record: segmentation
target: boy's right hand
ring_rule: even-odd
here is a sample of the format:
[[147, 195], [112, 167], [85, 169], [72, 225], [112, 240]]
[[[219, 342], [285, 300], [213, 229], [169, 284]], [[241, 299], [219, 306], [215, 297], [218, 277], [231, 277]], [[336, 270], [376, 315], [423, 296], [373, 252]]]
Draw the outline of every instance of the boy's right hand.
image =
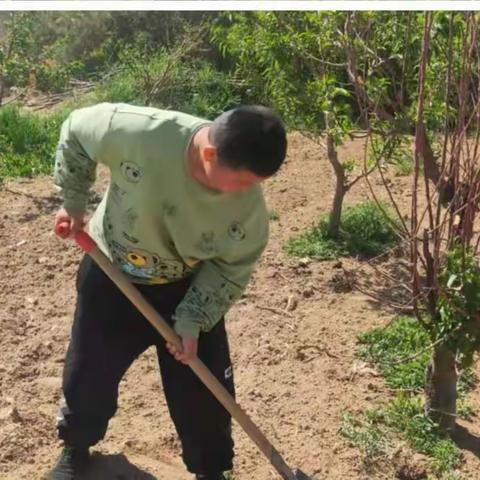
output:
[[63, 207], [56, 213], [55, 220], [54, 229], [56, 233], [58, 228], [60, 224], [66, 229], [65, 233], [61, 235], [64, 238], [73, 237], [78, 231], [82, 230], [85, 225], [85, 214], [71, 214], [67, 212]]

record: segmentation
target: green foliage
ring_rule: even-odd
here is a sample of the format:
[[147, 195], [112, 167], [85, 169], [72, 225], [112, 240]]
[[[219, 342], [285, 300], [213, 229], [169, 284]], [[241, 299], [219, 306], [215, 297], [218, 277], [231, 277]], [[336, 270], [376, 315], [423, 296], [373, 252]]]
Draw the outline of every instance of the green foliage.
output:
[[[388, 386], [395, 389], [401, 389], [417, 391], [422, 391], [424, 387], [426, 369], [431, 356], [431, 343], [430, 336], [416, 319], [411, 317], [396, 317], [387, 327], [377, 328], [362, 334], [358, 337], [358, 355], [363, 359], [376, 365], [379, 371], [385, 379]], [[472, 369], [466, 369], [461, 372], [459, 380], [459, 392], [464, 393], [470, 390], [476, 382]]]
[[[411, 132], [417, 108], [419, 62], [422, 42], [425, 14], [417, 12], [366, 12], [226, 12], [215, 22], [212, 29], [213, 41], [225, 56], [233, 61], [233, 67], [248, 84], [256, 97], [276, 107], [292, 127], [316, 133], [326, 130], [325, 115], [329, 116], [330, 128], [334, 129], [338, 141], [358, 122], [365, 125], [382, 119], [390, 124], [390, 128]], [[449, 24], [452, 19], [453, 29], [452, 69], [457, 73], [461, 70], [463, 52], [462, 41], [466, 33], [466, 16], [460, 12], [435, 12], [431, 32], [429, 64], [427, 71], [426, 91], [427, 95], [424, 116], [428, 132], [443, 129], [445, 121], [454, 121], [459, 106], [445, 98], [448, 61]], [[347, 70], [353, 66], [367, 95], [354, 90]], [[405, 171], [407, 163], [403, 162], [400, 174]]]
[[450, 478], [457, 473], [453, 470], [459, 466], [461, 455], [460, 451], [451, 439], [442, 435], [435, 424], [425, 416], [420, 399], [416, 397], [401, 395], [395, 399], [379, 408], [368, 410], [360, 415], [345, 414], [339, 432], [361, 451], [363, 468], [371, 469], [382, 462], [387, 462], [391, 455], [402, 442], [406, 441], [412, 449], [430, 457], [430, 469], [443, 479]]
[[412, 156], [410, 152], [400, 151], [396, 156], [394, 160], [395, 170], [395, 176], [408, 176], [413, 173], [414, 165]]
[[96, 55], [107, 44], [113, 33], [110, 24], [111, 12], [71, 11], [65, 12], [51, 11], [33, 12], [34, 21], [31, 32], [37, 48], [35, 54], [41, 61], [51, 62], [59, 66], [68, 65], [74, 62], [88, 62], [90, 55]]
[[[347, 53], [352, 51], [357, 63], [356, 70], [364, 75], [366, 88], [372, 105], [390, 109], [396, 101], [398, 111], [403, 107], [399, 99], [406, 100], [403, 89], [416, 87], [416, 82], [406, 82], [415, 77], [415, 64], [418, 60], [419, 44], [410, 40], [406, 46], [405, 38], [408, 27], [408, 16], [389, 12], [357, 12], [350, 14], [352, 26], [359, 34], [354, 38], [346, 29], [347, 12], [250, 12], [246, 13], [227, 13], [213, 26], [213, 40], [220, 48], [223, 53], [234, 58], [236, 69], [256, 92], [258, 96], [273, 104], [293, 127], [316, 133], [327, 128], [324, 117], [328, 116], [328, 128], [334, 133], [337, 143], [351, 130], [359, 112], [358, 103], [347, 72]], [[402, 77], [405, 49], [416, 45], [416, 52], [412, 54], [408, 63], [409, 75]], [[414, 34], [421, 33], [421, 26], [414, 25]]]
[[379, 143], [384, 143], [384, 149], [383, 156], [387, 164], [393, 166], [393, 169], [396, 176], [407, 176], [413, 173], [414, 165], [414, 161], [412, 151], [411, 137], [403, 135], [404, 136], [395, 136], [382, 141], [380, 138]]
[[336, 240], [329, 237], [328, 226], [328, 216], [324, 216], [318, 225], [299, 235], [291, 238], [284, 244], [284, 248], [285, 252], [293, 256], [302, 257], [308, 256], [322, 260], [334, 259], [340, 256], [347, 256], [348, 252], [345, 248], [343, 244]]
[[240, 103], [239, 94], [235, 86], [227, 75], [216, 70], [207, 61], [193, 60], [189, 58], [177, 58], [178, 53], [164, 49], [155, 53], [145, 50], [141, 41], [137, 39], [137, 43], [124, 46], [124, 51], [120, 55], [120, 62], [115, 67], [117, 73], [110, 78], [97, 89], [96, 96], [99, 101], [121, 102], [155, 106], [161, 108], [173, 109], [212, 119], [224, 111], [234, 107]]
[[[326, 115], [336, 139], [339, 143], [358, 121], [365, 122], [347, 71], [347, 52], [353, 52], [357, 72], [362, 74], [371, 105], [375, 105], [388, 112], [396, 122], [405, 120], [408, 125], [415, 117], [419, 60], [424, 14], [419, 12], [350, 12], [349, 19], [353, 34], [346, 27], [347, 12], [158, 12], [7, 12], [4, 24], [8, 40], [15, 31], [14, 53], [4, 62], [9, 43], [4, 38], [0, 47], [0, 65], [9, 85], [25, 86], [30, 75], [35, 75], [38, 88], [50, 91], [62, 91], [71, 77], [86, 78], [101, 76], [110, 71], [113, 64], [124, 63], [125, 45], [136, 44], [140, 32], [145, 50], [151, 53], [173, 48], [189, 31], [192, 25], [210, 24], [214, 46], [205, 36], [201, 48], [191, 58], [205, 58], [214, 71], [227, 75], [230, 68], [241, 78], [245, 99], [275, 106], [291, 126], [318, 133], [325, 130]], [[461, 40], [465, 32], [465, 17], [462, 13], [435, 12], [432, 29], [431, 52], [427, 83], [426, 121], [429, 129], [439, 129], [445, 120], [455, 118], [457, 106], [450, 101], [446, 109], [444, 96], [450, 19], [453, 15], [453, 67], [457, 73], [461, 65]], [[204, 100], [205, 94], [201, 93], [195, 111], [203, 111], [209, 116], [210, 103]], [[136, 97], [121, 86], [123, 98]], [[371, 114], [369, 122], [379, 120], [375, 114]], [[224, 54], [220, 59], [216, 47]]]
[[[456, 471], [448, 471], [441, 474], [441, 480], [465, 480], [463, 476], [459, 473]], [[427, 480], [431, 480], [429, 477]]]
[[[145, 48], [152, 52], [172, 47], [187, 34], [192, 25], [199, 25], [217, 16], [216, 12], [57, 12], [6, 12], [1, 19], [6, 34], [0, 41], [0, 63], [2, 74], [6, 77], [7, 85], [25, 86], [30, 80], [36, 84], [36, 88], [50, 92], [63, 91], [72, 78], [81, 79], [89, 79], [102, 77], [110, 72], [112, 65], [120, 61], [125, 45], [135, 44], [140, 32]], [[210, 59], [215, 59], [214, 48], [204, 44], [202, 55], [208, 51]], [[8, 64], [2, 61], [9, 51], [12, 51]], [[10, 38], [15, 38], [13, 48], [10, 48]]]
[[[429, 334], [416, 319], [408, 317], [397, 317], [387, 327], [377, 328], [359, 336], [359, 345], [357, 353], [361, 358], [374, 364], [386, 381], [388, 386], [399, 392], [395, 398], [374, 414], [379, 424], [370, 425], [362, 419], [358, 421], [361, 427], [356, 437], [369, 436], [365, 429], [373, 429], [377, 432], [385, 432], [386, 438], [377, 442], [392, 444], [395, 436], [408, 442], [411, 448], [430, 457], [432, 469], [439, 478], [446, 479], [460, 478], [454, 470], [460, 464], [461, 454], [458, 448], [450, 438], [442, 434], [436, 424], [425, 415], [421, 399], [416, 393], [423, 391], [426, 368], [430, 359], [431, 351], [429, 347], [431, 342]], [[472, 414], [472, 410], [465, 401], [463, 396], [475, 384], [475, 376], [470, 368], [461, 373], [459, 381], [459, 391], [461, 395], [458, 405], [457, 414], [465, 418]], [[372, 415], [366, 412], [365, 416]]]
[[[456, 118], [458, 105], [450, 99], [445, 105], [445, 95], [447, 90], [446, 75], [448, 64], [448, 36], [450, 19], [453, 15], [453, 59], [452, 63], [453, 71], [459, 73], [462, 61], [463, 48], [461, 44], [466, 28], [465, 15], [452, 12], [436, 12], [433, 18], [433, 22], [431, 32], [429, 65], [426, 74], [426, 89], [428, 101], [425, 105], [425, 117], [426, 125], [429, 131], [434, 131], [443, 128], [445, 121], [452, 122]], [[417, 95], [413, 95], [416, 101]]]
[[445, 256], [445, 263], [439, 276], [441, 290], [438, 301], [439, 317], [430, 323], [432, 339], [444, 338], [452, 351], [457, 352], [462, 367], [470, 366], [473, 362], [474, 353], [480, 349], [480, 268], [473, 253], [459, 245]]
[[451, 439], [441, 434], [438, 428], [424, 413], [420, 397], [411, 397], [404, 395], [400, 395], [387, 406], [385, 413], [385, 419], [388, 426], [398, 431], [408, 442], [411, 447], [417, 451], [432, 457], [432, 466], [436, 472], [441, 472], [450, 471], [458, 466], [461, 456], [460, 450]]
[[140, 90], [137, 85], [137, 81], [134, 75], [127, 71], [121, 71], [106, 81], [98, 85], [95, 93], [97, 101], [102, 102], [116, 102], [121, 103], [144, 104], [144, 101]]
[[339, 431], [345, 437], [355, 446], [359, 449], [362, 455], [362, 464], [365, 469], [370, 469], [380, 460], [387, 457], [388, 453], [391, 448], [391, 443], [388, 430], [382, 420], [382, 413], [378, 410], [367, 410], [364, 415], [353, 415], [349, 413], [344, 414]]
[[387, 206], [383, 205], [383, 210], [374, 202], [368, 201], [346, 209], [342, 217], [342, 234], [348, 250], [352, 254], [357, 254], [368, 256], [374, 256], [379, 254], [392, 247], [396, 243], [397, 238], [392, 227], [395, 223]]
[[342, 165], [344, 169], [346, 174], [351, 174], [354, 170], [356, 166], [356, 162], [355, 159], [349, 159], [342, 162]]
[[[361, 358], [378, 366], [379, 371], [385, 378], [388, 386], [392, 388], [422, 390], [425, 378], [425, 370], [430, 357], [430, 352], [427, 348], [429, 344], [429, 334], [423, 330], [416, 319], [409, 317], [398, 317], [386, 327], [374, 329], [359, 336], [358, 340], [359, 344], [358, 353]], [[401, 361], [423, 351], [421, 355], [409, 361]]]
[[401, 395], [395, 399], [379, 408], [368, 410], [360, 415], [345, 414], [339, 432], [361, 451], [363, 467], [371, 469], [383, 461], [387, 462], [391, 455], [402, 442], [406, 441], [413, 450], [430, 457], [430, 470], [436, 474], [436, 478], [455, 478], [455, 470], [460, 464], [461, 452], [451, 439], [441, 434], [435, 424], [424, 414], [420, 398]]
[[81, 62], [73, 62], [69, 64], [60, 64], [54, 61], [44, 61], [35, 69], [36, 87], [40, 90], [46, 92], [61, 92], [68, 88], [72, 78], [77, 78], [81, 77], [81, 72], [83, 72], [84, 66]]
[[[457, 415], [461, 418], [466, 419], [471, 419], [475, 414], [475, 409], [462, 397], [457, 400], [456, 411]], [[467, 383], [462, 390], [465, 390], [465, 388], [472, 389], [474, 384]], [[469, 370], [469, 374], [473, 377], [473, 371]]]
[[375, 202], [364, 202], [352, 207], [346, 208], [342, 215], [339, 239], [332, 239], [328, 232], [328, 216], [323, 216], [318, 225], [296, 237], [291, 238], [284, 246], [286, 252], [292, 255], [304, 257], [308, 256], [323, 259], [331, 259], [339, 256], [358, 255], [369, 257], [379, 255], [395, 244], [397, 239], [392, 226], [394, 222], [387, 207], [382, 207], [388, 216], [388, 219]]
[[240, 95], [237, 89], [231, 82], [229, 76], [221, 72], [215, 70], [211, 65], [206, 62], [196, 62], [184, 66], [183, 76], [186, 87], [184, 91], [179, 93], [178, 109], [209, 119], [213, 119], [225, 111], [235, 107], [241, 102]]
[[[351, 107], [355, 105], [351, 91], [344, 87], [346, 76], [345, 70], [334, 73], [321, 62], [324, 55], [328, 51], [329, 63], [343, 58], [342, 48], [338, 40], [338, 28], [342, 23], [343, 14], [339, 12], [261, 12], [233, 13], [225, 13], [212, 27], [212, 39], [219, 47], [222, 53], [234, 59], [236, 72], [247, 83], [255, 98], [264, 103], [274, 106], [292, 127], [316, 133], [323, 131], [326, 127], [326, 116], [329, 116], [329, 128], [338, 143], [352, 127]], [[320, 65], [316, 57], [321, 52]]]
[[155, 95], [155, 89], [161, 89], [161, 93], [171, 89], [177, 79], [178, 66], [179, 62], [174, 62], [172, 56], [168, 50], [162, 48], [155, 52], [149, 43], [145, 32], [140, 32], [131, 43], [124, 43], [121, 47], [117, 47], [118, 62], [112, 65], [112, 70], [116, 73], [111, 77], [107, 78], [106, 82], [100, 87], [97, 94], [100, 101], [107, 101], [133, 103], [145, 105], [151, 103]]
[[[459, 464], [461, 455], [459, 450], [451, 439], [443, 435], [436, 424], [424, 414], [421, 397], [416, 394], [423, 391], [426, 370], [431, 354], [429, 333], [422, 327], [416, 319], [408, 317], [397, 317], [386, 327], [374, 329], [359, 336], [357, 354], [363, 359], [374, 364], [386, 381], [387, 385], [398, 392], [397, 396], [380, 410], [376, 411], [376, 418], [381, 425], [365, 425], [364, 419], [362, 428], [374, 428], [378, 431], [386, 432], [386, 444], [392, 444], [394, 435], [407, 442], [411, 448], [430, 457], [432, 470], [443, 479], [461, 478], [453, 471]], [[458, 404], [457, 414], [464, 418], [472, 414], [472, 408], [464, 401], [464, 394], [473, 387], [476, 379], [471, 368], [461, 372], [459, 383], [460, 398]], [[363, 431], [364, 436], [369, 435]], [[368, 411], [365, 415], [371, 415]]]
[[35, 49], [35, 44], [32, 35], [32, 29], [34, 17], [32, 12], [9, 12], [8, 17], [4, 24], [5, 33], [0, 39], [0, 86], [2, 82], [7, 86], [25, 86], [28, 82]]
[[61, 124], [68, 114], [67, 110], [46, 116], [42, 116], [24, 112], [14, 107], [8, 106], [0, 109], [0, 150], [2, 154], [2, 162], [0, 162], [0, 179], [11, 176], [28, 176], [42, 173], [46, 174], [51, 173], [55, 150], [58, 139]]
[[405, 135], [393, 135], [389, 133], [391, 127], [387, 122], [371, 122], [378, 133], [372, 136], [367, 149], [367, 167], [370, 168], [377, 164], [383, 167], [392, 167], [396, 176], [405, 176], [410, 175], [413, 171], [414, 164], [412, 154], [412, 137]]
[[51, 173], [51, 168], [52, 162], [47, 162], [34, 154], [27, 153], [25, 154], [17, 154], [7, 151], [1, 155], [2, 156], [0, 164], [0, 184], [5, 178], [12, 177], [28, 177], [40, 174], [47, 174]]

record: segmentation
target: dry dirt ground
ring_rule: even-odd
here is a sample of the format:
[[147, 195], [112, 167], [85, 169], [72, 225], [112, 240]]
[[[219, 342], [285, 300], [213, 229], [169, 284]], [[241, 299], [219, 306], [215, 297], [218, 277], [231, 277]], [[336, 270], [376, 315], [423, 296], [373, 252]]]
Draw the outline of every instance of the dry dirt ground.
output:
[[[400, 463], [416, 460], [402, 454], [379, 472], [365, 473], [358, 450], [350, 445], [338, 432], [345, 411], [358, 412], [381, 403], [392, 395], [372, 369], [362, 367], [354, 356], [357, 334], [373, 327], [385, 325], [394, 315], [372, 303], [365, 295], [342, 287], [342, 267], [337, 261], [307, 262], [289, 258], [282, 252], [281, 245], [287, 238], [312, 224], [329, 209], [333, 183], [328, 162], [317, 146], [296, 133], [290, 137], [289, 158], [282, 172], [268, 182], [265, 188], [269, 206], [280, 217], [271, 223], [271, 240], [245, 296], [228, 315], [228, 327], [234, 363], [238, 400], [292, 465], [321, 480], [394, 479]], [[55, 437], [55, 420], [64, 355], [66, 351], [75, 299], [74, 280], [80, 252], [72, 243], [57, 240], [51, 231], [53, 214], [59, 205], [50, 177], [8, 181], [0, 190], [0, 480], [42, 479], [55, 460], [60, 446]], [[106, 439], [95, 448], [96, 467], [92, 479], [188, 479], [179, 459], [179, 445], [164, 402], [154, 351], [147, 351], [130, 369], [121, 385], [118, 413], [111, 423]], [[235, 426], [236, 453], [235, 480], [264, 480], [277, 478], [269, 465], [241, 429]], [[480, 423], [476, 416], [472, 422], [464, 422], [462, 477], [473, 480], [479, 478]], [[406, 179], [395, 179], [393, 189], [404, 209], [409, 207], [409, 186]], [[360, 181], [347, 197], [347, 205], [368, 198], [368, 188]], [[342, 157], [362, 157], [362, 145], [358, 141], [343, 148]], [[341, 261], [345, 269], [360, 268], [369, 275], [369, 267], [350, 259]], [[469, 399], [476, 411], [480, 412], [479, 392], [470, 394]], [[100, 193], [107, 179], [103, 173], [95, 189]], [[373, 186], [383, 195], [378, 179], [372, 178]]]

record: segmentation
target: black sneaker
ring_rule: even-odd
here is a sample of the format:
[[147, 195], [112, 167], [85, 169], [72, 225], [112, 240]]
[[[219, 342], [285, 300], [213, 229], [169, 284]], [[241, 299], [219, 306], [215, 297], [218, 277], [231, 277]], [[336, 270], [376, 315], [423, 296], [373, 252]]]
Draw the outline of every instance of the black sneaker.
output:
[[49, 472], [48, 480], [77, 480], [85, 470], [87, 466], [89, 458], [89, 453], [88, 449], [79, 449], [72, 447], [65, 446], [62, 451], [56, 465], [50, 473]]

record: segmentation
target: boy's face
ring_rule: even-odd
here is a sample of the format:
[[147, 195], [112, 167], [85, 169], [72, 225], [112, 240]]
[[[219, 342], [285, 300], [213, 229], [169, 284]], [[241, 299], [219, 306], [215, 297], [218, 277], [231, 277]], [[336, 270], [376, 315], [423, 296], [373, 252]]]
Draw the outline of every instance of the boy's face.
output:
[[211, 146], [204, 147], [202, 158], [205, 172], [210, 188], [225, 193], [242, 192], [263, 181], [269, 177], [261, 177], [246, 169], [240, 170], [235, 170], [219, 163], [215, 147]]

